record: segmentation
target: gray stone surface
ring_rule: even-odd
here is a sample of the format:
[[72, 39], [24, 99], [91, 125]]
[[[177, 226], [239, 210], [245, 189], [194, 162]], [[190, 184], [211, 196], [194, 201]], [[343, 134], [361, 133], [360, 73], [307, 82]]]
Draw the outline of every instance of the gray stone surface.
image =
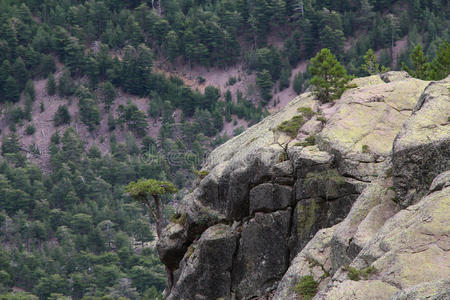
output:
[[292, 188], [288, 186], [281, 185], [269, 183], [264, 183], [253, 188], [250, 192], [250, 214], [252, 215], [256, 212], [269, 212], [284, 209], [293, 204]]
[[237, 235], [228, 225], [218, 224], [207, 229], [196, 243], [194, 243], [186, 253], [181, 264], [181, 272], [176, 283], [167, 299], [171, 300], [186, 299], [207, 300], [220, 298], [231, 299], [231, 276], [230, 272], [232, 265], [233, 258], [236, 248]]
[[390, 188], [393, 184], [390, 178], [380, 178], [369, 185], [358, 198], [353, 205], [348, 215], [343, 222], [337, 225], [332, 240], [331, 246], [332, 250], [331, 255], [331, 259], [334, 273], [339, 267], [350, 264], [352, 260], [356, 257], [365, 245], [384, 223], [388, 219], [399, 210], [393, 201], [395, 194]]
[[289, 264], [289, 256], [287, 244], [291, 210], [289, 210], [265, 214], [257, 212], [254, 218], [243, 224], [236, 259], [233, 265], [232, 277], [233, 275], [232, 289], [236, 294], [237, 299], [245, 299], [255, 296], [260, 296], [264, 294], [266, 289], [275, 288], [277, 283], [286, 271]]
[[157, 247], [160, 259], [169, 269], [174, 270], [178, 268], [179, 262], [183, 256], [187, 248], [185, 244], [186, 238], [186, 234], [183, 227], [180, 224], [171, 223], [164, 229], [162, 237], [158, 242], [158, 246]]
[[403, 80], [412, 77], [405, 71], [390, 71], [382, 74], [380, 74], [380, 78], [385, 82], [387, 83], [400, 80]]
[[441, 81], [430, 83], [422, 95], [414, 110], [413, 114], [405, 123], [402, 129], [398, 134], [395, 140], [393, 148], [393, 165], [394, 183], [398, 200], [403, 207], [413, 204], [427, 193], [433, 179], [439, 174], [450, 169], [450, 123], [448, 119], [450, 115], [450, 76]]
[[450, 299], [450, 279], [441, 280], [433, 281], [422, 283], [407, 289], [401, 291], [394, 294], [389, 300], [446, 300]]
[[450, 278], [450, 241], [450, 228], [448, 223], [450, 215], [450, 187], [433, 193], [420, 200], [417, 204], [411, 206], [401, 211], [387, 221], [364, 247], [350, 266], [361, 269], [371, 265], [377, 269], [376, 277], [401, 289], [405, 289], [430, 280], [446, 279]]
[[331, 238], [334, 232], [336, 226], [329, 228], [320, 230], [314, 237], [292, 261], [289, 268], [280, 282], [274, 295], [273, 300], [297, 300], [297, 296], [294, 291], [295, 286], [298, 284], [302, 277], [309, 275], [313, 276], [315, 281], [319, 282], [319, 287], [324, 288], [330, 279], [329, 275], [331, 271], [330, 247], [331, 243]]
[[448, 171], [447, 171], [438, 175], [433, 181], [430, 187], [430, 192], [433, 192], [441, 190], [449, 186], [450, 186], [450, 170]]

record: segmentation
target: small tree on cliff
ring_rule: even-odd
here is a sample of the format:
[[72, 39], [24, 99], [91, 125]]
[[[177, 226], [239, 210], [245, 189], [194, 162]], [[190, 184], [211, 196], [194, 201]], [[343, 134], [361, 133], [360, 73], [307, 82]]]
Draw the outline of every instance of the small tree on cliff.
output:
[[161, 238], [163, 222], [163, 205], [161, 197], [163, 195], [176, 193], [177, 189], [172, 183], [166, 181], [162, 181], [151, 179], [143, 180], [145, 179], [141, 179], [136, 182], [131, 182], [127, 185], [126, 190], [135, 200], [140, 202], [144, 204], [149, 210], [155, 222], [156, 226], [157, 234], [158, 238]]
[[311, 83], [314, 87], [314, 93], [322, 103], [330, 102], [334, 99], [338, 99], [346, 89], [350, 87], [347, 83], [350, 81], [351, 77], [347, 73], [344, 67], [338, 62], [336, 58], [329, 49], [325, 48], [312, 59], [311, 60], [311, 65], [310, 70], [313, 76]]
[[381, 66], [377, 63], [377, 59], [372, 49], [368, 49], [368, 50], [365, 55], [364, 58], [365, 63], [362, 65], [362, 69], [364, 70], [371, 75], [375, 75], [380, 73], [384, 73], [390, 70], [386, 67], [381, 65]]

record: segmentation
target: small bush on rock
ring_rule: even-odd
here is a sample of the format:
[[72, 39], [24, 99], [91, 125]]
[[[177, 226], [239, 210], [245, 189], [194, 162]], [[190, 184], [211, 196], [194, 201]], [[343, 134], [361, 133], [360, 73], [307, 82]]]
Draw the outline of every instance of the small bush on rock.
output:
[[307, 107], [300, 107], [299, 109], [298, 107], [298, 112], [300, 112], [305, 118], [309, 119], [313, 117], [315, 113], [312, 109], [313, 108]]
[[353, 280], [354, 281], [358, 281], [362, 278], [366, 280], [368, 279], [370, 275], [377, 272], [376, 268], [372, 266], [367, 267], [363, 269], [359, 270], [356, 268], [349, 266], [342, 268], [349, 273], [348, 274], [349, 279]]
[[282, 122], [277, 128], [280, 132], [281, 131], [285, 133], [289, 136], [293, 138], [295, 138], [297, 135], [300, 128], [304, 123], [304, 118], [301, 116], [294, 116], [291, 120]]
[[170, 221], [173, 223], [180, 224], [178, 225], [184, 226], [184, 225], [186, 221], [186, 214], [182, 213], [183, 214], [175, 214], [170, 217]]
[[317, 292], [318, 285], [319, 283], [314, 280], [313, 276], [309, 275], [303, 277], [295, 287], [294, 290], [296, 294], [302, 297], [301, 299], [305, 300], [309, 300], [313, 298]]

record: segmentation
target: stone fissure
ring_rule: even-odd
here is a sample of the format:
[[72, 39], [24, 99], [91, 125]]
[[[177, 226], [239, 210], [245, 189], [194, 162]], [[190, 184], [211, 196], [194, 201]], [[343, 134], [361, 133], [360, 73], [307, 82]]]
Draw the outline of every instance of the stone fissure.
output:
[[[231, 267], [229, 271], [230, 277], [230, 295], [236, 294], [235, 293], [234, 289], [233, 291], [233, 287], [232, 283], [236, 280], [235, 279], [233, 275], [233, 270], [232, 268], [236, 261], [237, 261], [237, 257], [239, 249], [240, 241], [241, 237], [241, 233], [238, 231], [237, 231], [238, 233], [236, 240], [236, 245], [233, 254], [232, 258], [232, 262]], [[238, 229], [236, 227], [235, 230], [237, 230]], [[241, 226], [242, 226], [242, 224], [238, 225]]]

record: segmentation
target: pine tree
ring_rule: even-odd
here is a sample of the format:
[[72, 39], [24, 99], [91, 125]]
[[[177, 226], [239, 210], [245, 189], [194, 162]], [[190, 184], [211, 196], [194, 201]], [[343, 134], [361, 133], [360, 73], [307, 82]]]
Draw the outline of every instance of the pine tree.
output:
[[59, 79], [58, 84], [58, 93], [60, 97], [65, 97], [73, 95], [75, 91], [75, 84], [72, 79], [70, 73], [66, 70]]
[[20, 89], [18, 84], [16, 80], [11, 76], [9, 76], [6, 80], [3, 87], [3, 98], [7, 101], [16, 102], [19, 100], [20, 94]]
[[366, 28], [370, 25], [375, 14], [373, 11], [373, 5], [368, 1], [370, 0], [361, 0], [360, 7], [358, 22], [363, 26], [361, 27]]
[[303, 73], [299, 72], [294, 76], [293, 87], [294, 91], [298, 94], [300, 94], [303, 90], [303, 86], [304, 78]]
[[440, 80], [444, 78], [450, 74], [450, 44], [447, 42], [445, 42], [441, 45], [440, 45], [439, 49], [435, 57], [431, 63], [429, 77], [433, 80]]
[[1, 66], [0, 64], [0, 101], [4, 98], [5, 88], [4, 84], [5, 86], [6, 81], [10, 75], [11, 73], [11, 66], [8, 60], [4, 60], [2, 64]]
[[371, 75], [382, 73], [389, 71], [389, 68], [387, 68], [383, 66], [382, 65], [380, 70], [380, 66], [377, 62], [377, 59], [372, 49], [369, 49], [364, 56], [365, 64], [361, 65], [362, 69]]
[[127, 185], [126, 190], [134, 200], [140, 202], [146, 206], [155, 222], [157, 231], [157, 236], [160, 238], [162, 234], [163, 224], [163, 207], [164, 203], [162, 201], [161, 196], [168, 194], [174, 194], [177, 190], [173, 184], [169, 182], [165, 181], [160, 181], [152, 179], [145, 180], [141, 179], [136, 182], [131, 182]]
[[345, 68], [338, 62], [336, 58], [329, 49], [324, 48], [315, 57], [311, 59], [311, 65], [310, 70], [313, 76], [311, 83], [314, 87], [314, 93], [322, 103], [328, 102], [339, 98], [345, 90], [350, 87], [346, 84], [350, 81], [351, 77], [347, 75]]
[[321, 46], [324, 48], [330, 49], [332, 52], [339, 53], [343, 53], [344, 42], [345, 40], [343, 31], [339, 29], [332, 29], [330, 26], [326, 25], [322, 30], [320, 34]]
[[32, 80], [28, 80], [25, 86], [25, 94], [26, 96], [27, 94], [31, 101], [34, 101], [35, 99], [35, 91], [34, 84]]
[[271, 93], [273, 86], [272, 76], [271, 76], [269, 71], [265, 69], [259, 72], [258, 72], [256, 80], [257, 85], [260, 90], [262, 99], [267, 103], [272, 97], [272, 93]]
[[18, 57], [12, 66], [12, 73], [14, 78], [15, 78], [20, 89], [23, 89], [28, 78], [28, 72], [26, 68], [25, 63], [21, 57]]
[[294, 68], [300, 60], [301, 58], [300, 51], [301, 47], [300, 42], [300, 33], [296, 30], [291, 36], [290, 38], [285, 41], [284, 46], [284, 52], [287, 57], [288, 57], [290, 65]]
[[68, 109], [66, 105], [60, 105], [57, 110], [55, 114], [53, 119], [54, 123], [55, 126], [59, 126], [65, 124], [69, 124], [70, 122], [71, 117]]
[[48, 95], [52, 96], [53, 95], [56, 93], [56, 84], [55, 79], [52, 73], [50, 73], [48, 77], [48, 81], [47, 82], [46, 87]]
[[81, 121], [86, 125], [87, 125], [90, 131], [94, 130], [96, 125], [99, 125], [101, 120], [101, 114], [99, 109], [94, 100], [87, 98], [83, 99], [80, 99], [79, 104], [79, 108], [81, 117]]
[[114, 87], [110, 81], [106, 81], [101, 85], [102, 97], [103, 95], [102, 99], [105, 105], [106, 110], [109, 110], [109, 107], [113, 104], [116, 97], [116, 93]]
[[430, 63], [428, 63], [428, 56], [424, 55], [422, 46], [419, 44], [417, 44], [410, 56], [411, 60], [413, 64], [413, 69], [411, 69], [403, 63], [402, 64], [402, 68], [406, 71], [412, 76], [416, 78], [422, 79], [426, 79], [429, 77], [429, 73]]
[[302, 42], [304, 46], [305, 56], [308, 58], [312, 56], [314, 54], [316, 47], [317, 42], [315, 41], [317, 40], [314, 35], [314, 32], [313, 25], [309, 19], [303, 19], [301, 25], [303, 31]]
[[174, 60], [178, 54], [178, 37], [175, 31], [170, 31], [167, 36], [167, 54], [168, 52], [169, 59], [173, 64]]
[[52, 73], [56, 71], [56, 65], [54, 60], [51, 55], [43, 55], [40, 62], [39, 67], [39, 74], [37, 74], [43, 77], [43, 78], [47, 77], [50, 73]]
[[284, 89], [289, 87], [290, 83], [290, 78], [291, 72], [289, 68], [285, 67], [281, 70], [279, 84], [279, 90], [281, 91]]

